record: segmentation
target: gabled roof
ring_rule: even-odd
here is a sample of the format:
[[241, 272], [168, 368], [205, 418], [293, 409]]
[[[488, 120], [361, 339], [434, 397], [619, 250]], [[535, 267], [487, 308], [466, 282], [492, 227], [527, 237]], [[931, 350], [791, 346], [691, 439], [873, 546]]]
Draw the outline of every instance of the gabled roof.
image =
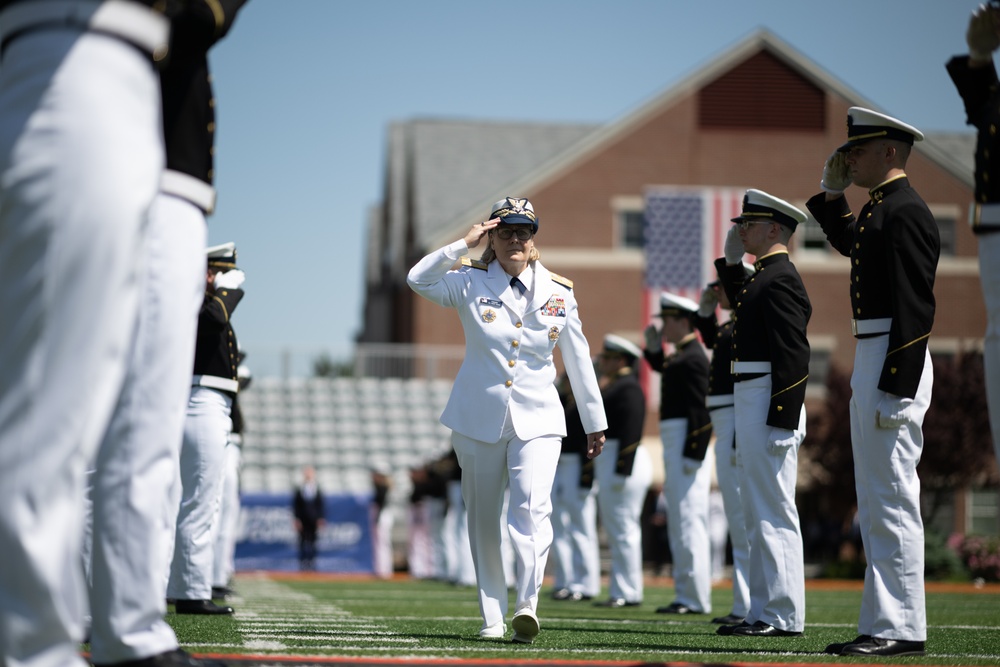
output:
[[[492, 202], [509, 193], [530, 193], [538, 190], [590, 155], [616, 142], [619, 138], [689, 95], [696, 92], [732, 68], [759, 52], [767, 51], [819, 88], [841, 96], [851, 104], [881, 111], [880, 107], [822, 68], [796, 49], [766, 29], [759, 29], [711, 61], [695, 68], [692, 73], [621, 119], [599, 127], [548, 160], [532, 164], [508, 181], [493, 181], [493, 188], [453, 217], [425, 230], [423, 249], [437, 247], [457, 238], [456, 234], [477, 220]], [[919, 150], [961, 181], [973, 185], [973, 175], [968, 162], [955, 157], [953, 141], [963, 142], [952, 134], [947, 142], [939, 143], [938, 138], [944, 135], [931, 133], [920, 145]]]

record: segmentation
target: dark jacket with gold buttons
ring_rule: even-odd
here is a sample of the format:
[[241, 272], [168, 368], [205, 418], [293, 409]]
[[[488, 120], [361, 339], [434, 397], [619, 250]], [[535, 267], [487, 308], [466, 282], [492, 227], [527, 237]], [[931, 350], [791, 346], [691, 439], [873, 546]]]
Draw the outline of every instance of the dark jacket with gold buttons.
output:
[[629, 476], [633, 468], [636, 450], [641, 442], [645, 420], [646, 408], [645, 395], [633, 370], [625, 367], [620, 375], [602, 389], [602, 395], [609, 428], [605, 431], [606, 439], [617, 439], [619, 444], [615, 473], [624, 476]]
[[851, 293], [852, 317], [857, 320], [891, 318], [888, 349], [878, 384], [880, 390], [898, 396], [911, 398], [915, 396], [923, 369], [927, 345], [933, 324], [935, 311], [934, 282], [940, 251], [940, 239], [937, 224], [925, 203], [911, 186], [904, 175], [880, 185], [870, 191], [870, 198], [856, 220], [843, 196], [827, 202], [823, 193], [808, 200], [807, 207], [822, 227], [832, 247], [851, 259]]
[[683, 454], [687, 458], [703, 460], [712, 434], [711, 421], [705, 402], [709, 375], [709, 359], [695, 336], [687, 341], [676, 346], [676, 351], [667, 357], [662, 350], [644, 350], [644, 357], [653, 369], [661, 372], [660, 420], [683, 418], [687, 420], [687, 433]]
[[[206, 293], [199, 314], [193, 375], [215, 377], [238, 382], [237, 370], [239, 365], [238, 344], [230, 319], [234, 310], [244, 295], [244, 290], [227, 288]], [[229, 393], [235, 394], [235, 390]]]
[[177, 171], [194, 177], [211, 185], [214, 179], [213, 159], [214, 153], [215, 105], [208, 65], [208, 50], [227, 33], [235, 20], [236, 13], [247, 0], [190, 0], [172, 19], [168, 62], [160, 72], [163, 101], [163, 119], [167, 169]]
[[[766, 422], [769, 426], [791, 430], [797, 428], [806, 390], [810, 349], [806, 333], [811, 313], [811, 304], [800, 276], [784, 251], [763, 256], [755, 262], [756, 273], [748, 279], [743, 264], [729, 266], [722, 257], [715, 262], [721, 282], [733, 307], [732, 318], [732, 362], [769, 362], [771, 366], [771, 394]], [[734, 382], [756, 378], [761, 374], [734, 374]]]
[[[947, 63], [946, 68], [963, 100], [968, 124], [978, 129], [975, 157], [975, 202], [980, 203], [1000, 203], [1000, 106], [1000, 85], [995, 68], [992, 64], [979, 68], [970, 68], [968, 56], [955, 56]], [[1000, 232], [1000, 225], [981, 226], [977, 224], [978, 216], [974, 216], [973, 231], [979, 233]]]
[[731, 372], [732, 350], [732, 319], [720, 324], [714, 314], [709, 317], [697, 317], [696, 326], [706, 346], [711, 348], [713, 352], [710, 365], [708, 396], [732, 395], [734, 391], [734, 380]]

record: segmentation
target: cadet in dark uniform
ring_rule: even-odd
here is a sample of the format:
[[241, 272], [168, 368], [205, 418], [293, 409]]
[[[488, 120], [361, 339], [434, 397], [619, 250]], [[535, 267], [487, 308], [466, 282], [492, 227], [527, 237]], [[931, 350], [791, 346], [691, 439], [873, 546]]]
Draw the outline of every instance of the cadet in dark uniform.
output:
[[[667, 503], [668, 519], [667, 529], [672, 559], [672, 575], [675, 582], [675, 599], [671, 604], [657, 609], [657, 613], [683, 614], [711, 612], [711, 565], [708, 526], [710, 483], [710, 471], [703, 463], [712, 432], [710, 418], [705, 402], [708, 386], [709, 360], [693, 329], [693, 318], [697, 315], [698, 304], [690, 299], [664, 292], [661, 296], [662, 331], [651, 325], [645, 330], [646, 344], [644, 356], [652, 369], [661, 373], [660, 426], [665, 474], [663, 492]], [[669, 356], [664, 355], [661, 339], [673, 344], [675, 352]]]
[[[732, 351], [732, 318], [719, 325], [715, 310], [715, 304], [729, 312], [733, 309], [720, 282], [713, 281], [705, 290], [700, 304], [696, 325], [706, 345], [713, 350], [710, 368], [708, 395], [706, 401], [716, 438], [715, 445], [716, 476], [724, 507], [732, 549], [733, 565], [732, 583], [733, 603], [730, 614], [713, 618], [712, 623], [737, 624], [743, 621], [749, 611], [750, 600], [748, 584], [749, 550], [736, 456], [734, 392], [734, 383], [731, 371]], [[744, 264], [748, 278], [753, 272], [753, 266]]]
[[[821, 184], [824, 190], [806, 203], [834, 248], [851, 259], [850, 291], [856, 351], [852, 380], [851, 423], [859, 518], [867, 565], [857, 640], [827, 646], [829, 654], [886, 656], [923, 655], [927, 631], [924, 592], [924, 533], [920, 510], [920, 483], [916, 470], [923, 447], [922, 423], [931, 398], [933, 371], [927, 346], [935, 314], [934, 280], [940, 251], [938, 227], [929, 209], [909, 183], [904, 170], [913, 142], [923, 138], [922, 132], [892, 117], [854, 106], [848, 112], [848, 141], [827, 159]], [[842, 193], [851, 183], [867, 189], [870, 198], [856, 219]]]
[[641, 512], [653, 476], [650, 456], [641, 443], [646, 413], [646, 398], [635, 372], [643, 352], [628, 339], [608, 333], [598, 361], [603, 400], [608, 421], [606, 448], [604, 455], [593, 460], [598, 487], [597, 500], [601, 521], [607, 536], [611, 559], [609, 578], [609, 599], [595, 604], [612, 608], [638, 606], [642, 602], [644, 591], [643, 585]]
[[947, 64], [947, 69], [964, 103], [968, 123], [978, 129], [975, 159], [975, 202], [972, 214], [973, 231], [978, 239], [980, 279], [987, 313], [987, 327], [984, 339], [984, 363], [988, 405], [994, 448], [1000, 462], [1000, 142], [996, 133], [1000, 125], [1000, 86], [992, 54], [1000, 45], [1000, 7], [992, 3], [981, 7], [973, 12], [966, 35], [969, 51], [969, 56], [955, 56]]
[[314, 467], [306, 466], [303, 470], [303, 483], [294, 491], [292, 507], [296, 531], [299, 537], [299, 554], [300, 570], [315, 570], [315, 561], [317, 553], [316, 543], [319, 529], [325, 522], [325, 509], [323, 495], [317, 484]]
[[[716, 267], [732, 307], [732, 362], [737, 460], [750, 554], [749, 575], [750, 610], [742, 624], [720, 626], [718, 634], [765, 637], [800, 635], [804, 627], [805, 611], [803, 546], [795, 497], [798, 449], [805, 435], [804, 401], [810, 351], [806, 330], [812, 307], [798, 272], [789, 260], [787, 246], [796, 225], [806, 219], [806, 214], [784, 201], [753, 188], [744, 197], [742, 212], [725, 241], [725, 259], [716, 259]], [[741, 261], [744, 251], [756, 257], [754, 277], [748, 278]]]
[[232, 607], [215, 605], [212, 601], [213, 553], [217, 517], [221, 498], [225, 449], [232, 429], [231, 412], [232, 401], [239, 391], [237, 340], [229, 318], [245, 293], [240, 288], [246, 276], [236, 266], [236, 245], [231, 242], [207, 249], [208, 264], [205, 295], [198, 321], [193, 376], [180, 459], [181, 498], [167, 596], [176, 600], [175, 611], [182, 614], [232, 614]]

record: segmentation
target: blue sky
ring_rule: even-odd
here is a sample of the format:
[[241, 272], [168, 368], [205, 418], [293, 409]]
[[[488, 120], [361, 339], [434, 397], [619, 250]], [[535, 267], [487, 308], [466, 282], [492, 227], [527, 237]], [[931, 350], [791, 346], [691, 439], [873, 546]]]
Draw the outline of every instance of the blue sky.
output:
[[[973, 0], [658, 0], [506, 0], [499, 2], [436, 0], [249, 0], [229, 35], [214, 48], [211, 58], [216, 89], [218, 124], [216, 159], [218, 209], [209, 222], [209, 243], [236, 241], [248, 293], [234, 316], [234, 326], [257, 374], [279, 373], [281, 350], [290, 351], [294, 373], [323, 351], [337, 359], [349, 358], [361, 322], [366, 214], [382, 194], [386, 129], [389, 122], [430, 117], [523, 121], [608, 123], [626, 115], [761, 27], [769, 30], [876, 105], [923, 130], [965, 131], [963, 110], [943, 65], [951, 55], [965, 51], [964, 33], [971, 11], [980, 3]], [[817, 155], [817, 179], [824, 158]]]

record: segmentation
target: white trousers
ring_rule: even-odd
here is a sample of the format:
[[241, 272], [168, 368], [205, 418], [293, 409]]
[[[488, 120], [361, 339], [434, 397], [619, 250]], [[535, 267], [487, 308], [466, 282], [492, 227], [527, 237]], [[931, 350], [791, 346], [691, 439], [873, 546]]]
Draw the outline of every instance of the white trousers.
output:
[[980, 278], [987, 317], [987, 326], [984, 339], [984, 363], [986, 391], [993, 443], [998, 462], [1000, 462], [1000, 233], [995, 232], [978, 236], [978, 243]]
[[766, 422], [771, 392], [771, 377], [767, 375], [756, 379], [735, 383], [735, 423], [741, 499], [743, 503], [750, 553], [748, 582], [750, 597], [750, 609], [745, 620], [750, 623], [760, 621], [786, 631], [800, 632], [804, 629], [805, 611], [803, 544], [795, 498], [798, 447], [805, 435], [805, 410], [803, 405], [797, 429], [798, 443], [779, 455], [769, 453], [767, 443], [771, 428]]
[[554, 584], [556, 590], [565, 589], [593, 597], [600, 594], [600, 559], [597, 529], [597, 509], [594, 488], [581, 487], [579, 483], [582, 465], [581, 456], [575, 453], [563, 453], [559, 457], [552, 493], [552, 522], [553, 538], [552, 549]]
[[[707, 465], [682, 457], [688, 428], [687, 419], [661, 420], [660, 426], [665, 474], [664, 493], [668, 512], [668, 536], [672, 559], [672, 575], [675, 585], [675, 600], [697, 612], [706, 613], [711, 612], [711, 550], [708, 527], [710, 480], [710, 471]], [[685, 472], [685, 466], [694, 468], [691, 472]]]
[[462, 495], [460, 479], [447, 481], [448, 507], [445, 517], [444, 533], [445, 537], [445, 549], [448, 573], [448, 580], [459, 585], [472, 586], [476, 583], [468, 532], [468, 522], [466, 510]]
[[858, 626], [860, 633], [887, 639], [917, 641], [926, 641], [926, 619], [924, 585], [924, 533], [920, 510], [920, 483], [916, 470], [923, 448], [922, 422], [930, 403], [933, 380], [933, 368], [928, 350], [912, 410], [912, 421], [894, 429], [877, 428], [875, 415], [876, 407], [885, 393], [877, 388], [888, 345], [888, 336], [857, 340], [854, 370], [851, 381], [852, 395], [850, 407], [852, 438], [858, 505], [858, 518], [867, 561], [864, 590]]
[[641, 446], [636, 450], [632, 473], [628, 476], [617, 475], [615, 471], [621, 440], [611, 439], [606, 441], [602, 454], [594, 459], [596, 480], [598, 485], [597, 502], [601, 520], [609, 543], [611, 560], [609, 582], [609, 597], [623, 599], [629, 602], [641, 602], [644, 594], [642, 560], [642, 534], [640, 518], [647, 491], [652, 481], [652, 466], [647, 450]]
[[385, 579], [391, 578], [394, 572], [394, 553], [392, 539], [392, 535], [395, 519], [393, 506], [387, 501], [385, 506], [377, 514], [373, 502], [372, 516], [373, 529], [372, 533], [373, 543], [373, 569], [376, 576]]
[[748, 614], [750, 607], [748, 580], [750, 549], [747, 537], [746, 525], [740, 487], [739, 473], [736, 461], [736, 450], [732, 445], [735, 435], [735, 408], [730, 406], [711, 409], [710, 414], [716, 439], [715, 447], [716, 475], [728, 526], [730, 541], [732, 545], [733, 565], [732, 590], [733, 596], [732, 614], [744, 617]]
[[240, 446], [236, 442], [237, 434], [231, 434], [230, 443], [226, 445], [223, 478], [223, 482], [217, 538], [213, 550], [213, 587], [227, 587], [235, 571], [235, 549], [241, 505], [239, 494], [239, 482], [242, 454]]
[[138, 263], [148, 210], [156, 193], [163, 165], [158, 80], [149, 60], [133, 47], [109, 36], [79, 33], [68, 27], [25, 34], [7, 45], [0, 73], [0, 395], [0, 664], [21, 667], [85, 665], [78, 652], [87, 602], [80, 564], [85, 470], [93, 460], [121, 389], [139, 298]]
[[200, 209], [176, 197], [159, 194], [152, 208], [143, 256], [141, 302], [124, 387], [97, 458], [91, 494], [93, 505], [93, 549], [91, 565], [92, 660], [103, 664], [143, 658], [177, 648], [176, 636], [165, 621], [165, 580], [176, 517], [176, 504], [171, 502], [176, 482], [198, 315], [204, 288], [205, 219]]
[[536, 611], [552, 537], [551, 516], [551, 493], [561, 445], [560, 436], [546, 436], [525, 441], [517, 437], [508, 415], [498, 442], [482, 442], [453, 432], [453, 443], [462, 471], [463, 494], [468, 512], [470, 541], [479, 589], [480, 609], [485, 628], [505, 621], [508, 599], [501, 545], [502, 518], [505, 490], [509, 482], [509, 501], [507, 525], [515, 555], [516, 598], [515, 613], [525, 608]]
[[193, 386], [191, 391], [187, 409], [180, 459], [181, 496], [177, 518], [176, 534], [167, 593], [169, 597], [181, 600], [210, 600], [213, 574], [213, 554], [220, 510], [225, 451], [232, 428], [230, 414], [232, 398], [226, 393], [205, 387]]

